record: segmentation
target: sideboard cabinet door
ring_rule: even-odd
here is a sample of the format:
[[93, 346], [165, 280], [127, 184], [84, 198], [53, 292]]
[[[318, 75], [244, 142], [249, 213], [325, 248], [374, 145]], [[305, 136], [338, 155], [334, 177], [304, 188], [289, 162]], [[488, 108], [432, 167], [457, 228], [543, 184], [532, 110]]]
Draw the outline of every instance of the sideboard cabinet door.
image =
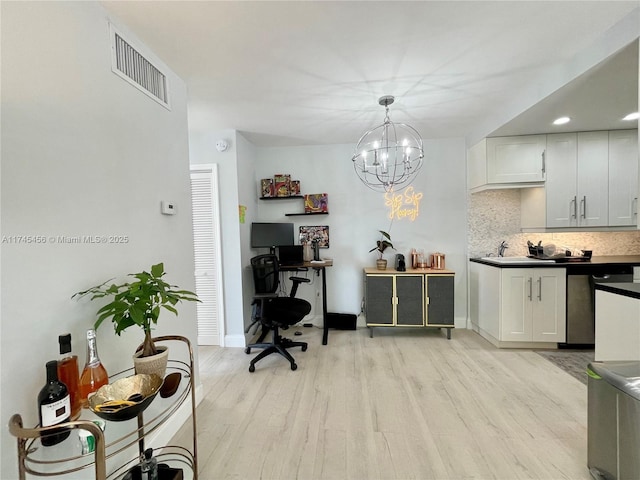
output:
[[393, 303], [394, 297], [393, 291], [394, 277], [390, 275], [366, 275], [365, 278], [366, 283], [365, 288], [365, 300], [367, 324], [386, 325], [393, 325], [394, 321], [394, 307]]
[[424, 275], [397, 275], [395, 278], [396, 285], [397, 319], [396, 324], [410, 326], [424, 326]]
[[427, 275], [426, 288], [427, 307], [426, 326], [454, 326], [454, 275]]

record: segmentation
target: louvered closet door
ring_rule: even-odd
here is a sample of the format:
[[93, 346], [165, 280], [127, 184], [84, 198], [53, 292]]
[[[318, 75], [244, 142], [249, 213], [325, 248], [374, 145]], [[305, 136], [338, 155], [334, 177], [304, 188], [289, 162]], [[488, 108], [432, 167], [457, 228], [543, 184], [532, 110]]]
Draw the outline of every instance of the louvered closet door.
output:
[[222, 288], [219, 262], [220, 258], [220, 239], [217, 172], [216, 165], [199, 168], [193, 167], [191, 173], [195, 271], [196, 292], [201, 302], [197, 304], [198, 345], [217, 345], [224, 346], [222, 295]]

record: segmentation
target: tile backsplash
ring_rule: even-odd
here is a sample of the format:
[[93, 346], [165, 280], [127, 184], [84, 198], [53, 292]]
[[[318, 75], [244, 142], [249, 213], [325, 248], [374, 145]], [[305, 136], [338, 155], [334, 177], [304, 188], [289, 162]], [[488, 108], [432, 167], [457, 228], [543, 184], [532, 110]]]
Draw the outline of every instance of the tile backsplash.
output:
[[486, 256], [490, 253], [496, 256], [499, 243], [505, 239], [510, 247], [505, 251], [505, 256], [528, 255], [527, 239], [536, 244], [541, 240], [543, 245], [554, 244], [557, 248], [584, 249], [592, 250], [594, 256], [611, 255], [640, 255], [640, 231], [552, 233], [521, 233], [520, 203], [520, 189], [505, 189], [503, 190], [490, 190], [470, 195], [468, 201], [468, 219], [469, 257], [479, 257]]

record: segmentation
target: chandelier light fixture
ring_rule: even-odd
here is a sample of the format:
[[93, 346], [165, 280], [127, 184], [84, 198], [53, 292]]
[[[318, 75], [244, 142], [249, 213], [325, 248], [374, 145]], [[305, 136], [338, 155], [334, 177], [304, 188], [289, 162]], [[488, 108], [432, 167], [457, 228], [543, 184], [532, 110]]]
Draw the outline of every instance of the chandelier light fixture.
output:
[[356, 146], [352, 159], [355, 171], [362, 182], [372, 190], [386, 192], [390, 191], [397, 186], [406, 186], [414, 180], [423, 163], [424, 156], [422, 139], [417, 131], [412, 127], [406, 124], [392, 122], [389, 117], [389, 107], [394, 101], [394, 96], [382, 96], [378, 101], [380, 105], [385, 107], [385, 117], [383, 123], [362, 135]]

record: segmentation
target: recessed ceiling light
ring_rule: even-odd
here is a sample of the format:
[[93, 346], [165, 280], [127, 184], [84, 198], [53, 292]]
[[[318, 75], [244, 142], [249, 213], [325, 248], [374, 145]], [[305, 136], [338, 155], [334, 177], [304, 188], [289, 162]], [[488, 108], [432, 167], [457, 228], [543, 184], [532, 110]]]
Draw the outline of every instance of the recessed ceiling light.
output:
[[636, 120], [640, 118], [640, 112], [635, 112], [627, 115], [622, 119], [626, 121]]
[[570, 117], [560, 117], [553, 121], [553, 124], [556, 125], [562, 125], [567, 123], [571, 121]]

